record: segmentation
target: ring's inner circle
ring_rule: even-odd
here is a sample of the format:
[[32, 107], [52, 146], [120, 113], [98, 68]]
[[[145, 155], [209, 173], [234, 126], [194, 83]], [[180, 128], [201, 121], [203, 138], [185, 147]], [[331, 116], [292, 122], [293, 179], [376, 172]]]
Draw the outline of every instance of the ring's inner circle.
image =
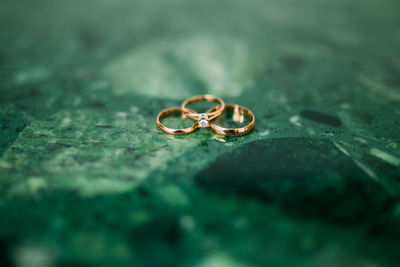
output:
[[[194, 110], [198, 113], [207, 113], [207, 111], [214, 107], [219, 106], [220, 106], [220, 103], [216, 101], [211, 101], [201, 100], [191, 103], [189, 103], [186, 107]], [[215, 111], [215, 109], [212, 110]]]
[[[251, 121], [251, 119], [246, 111], [242, 109], [237, 106], [233, 107], [229, 106], [230, 107], [226, 107], [226, 108], [222, 114], [212, 121], [212, 123], [224, 128], [239, 128], [247, 126]], [[214, 109], [210, 111], [214, 111], [216, 109]]]
[[189, 119], [187, 116], [183, 116], [181, 112], [175, 111], [177, 112], [167, 114], [162, 116], [160, 119], [161, 122], [165, 127], [173, 129], [182, 129], [192, 127], [194, 123], [193, 120]]

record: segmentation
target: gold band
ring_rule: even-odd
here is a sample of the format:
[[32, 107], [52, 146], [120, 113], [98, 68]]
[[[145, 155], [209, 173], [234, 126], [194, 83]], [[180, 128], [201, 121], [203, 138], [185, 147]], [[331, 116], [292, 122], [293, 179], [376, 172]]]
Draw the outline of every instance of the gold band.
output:
[[[210, 127], [216, 132], [219, 134], [226, 136], [240, 136], [246, 134], [251, 131], [255, 124], [255, 117], [253, 113], [248, 109], [245, 107], [239, 105], [233, 104], [227, 104], [225, 110], [233, 110], [233, 120], [236, 121], [241, 122], [244, 120], [244, 116], [247, 116], [249, 118], [250, 122], [249, 124], [243, 127], [237, 128], [224, 128], [215, 124], [211, 122], [209, 122]], [[209, 109], [209, 112], [212, 112], [215, 108], [216, 107]]]
[[[212, 95], [206, 94], [204, 95], [200, 95], [194, 96], [186, 100], [182, 103], [181, 108], [184, 114], [190, 118], [194, 120], [199, 120], [202, 116], [207, 115], [209, 121], [210, 120], [211, 120], [222, 114], [225, 108], [225, 104], [223, 100], [220, 98]], [[204, 101], [202, 100], [209, 102], [216, 102], [220, 104], [215, 107], [211, 109], [214, 110], [210, 112], [210, 111], [205, 114], [200, 114], [186, 107], [190, 104], [199, 101]]]
[[[185, 116], [183, 112], [182, 111], [181, 107], [171, 107], [173, 108], [168, 108], [161, 111], [158, 115], [156, 121], [157, 126], [162, 130], [167, 133], [172, 134], [187, 134], [192, 132], [198, 128], [198, 123], [197, 123], [190, 127], [182, 129], [177, 129], [169, 128], [163, 125], [161, 122], [162, 119], [169, 115], [177, 113], [182, 113], [182, 116]], [[189, 109], [187, 109], [191, 112], [195, 112], [193, 110]]]

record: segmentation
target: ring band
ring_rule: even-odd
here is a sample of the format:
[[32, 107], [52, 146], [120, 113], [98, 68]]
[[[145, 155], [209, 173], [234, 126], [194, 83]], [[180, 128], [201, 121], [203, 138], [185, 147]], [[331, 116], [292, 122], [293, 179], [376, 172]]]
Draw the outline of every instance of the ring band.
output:
[[[161, 122], [162, 119], [169, 115], [177, 113], [182, 113], [183, 116], [184, 114], [181, 108], [182, 107], [171, 107], [173, 108], [168, 108], [161, 111], [158, 115], [156, 121], [157, 126], [162, 130], [167, 133], [172, 134], [187, 134], [192, 132], [198, 128], [198, 122], [192, 126], [187, 128], [181, 129], [177, 129], [169, 128], [163, 125]], [[193, 110], [189, 109], [191, 112], [195, 112]]]
[[[200, 120], [198, 119], [207, 114], [208, 120], [211, 120], [222, 114], [225, 108], [225, 104], [223, 100], [220, 98], [212, 95], [206, 94], [204, 95], [200, 95], [194, 96], [184, 101], [181, 106], [182, 110], [183, 111], [185, 115], [194, 120]], [[215, 110], [211, 112], [207, 112], [206, 114], [198, 113], [195, 111], [188, 108], [187, 107], [189, 104], [200, 101], [204, 101], [202, 100], [209, 102], [217, 102], [220, 104], [213, 108], [211, 108]]]
[[[211, 122], [209, 122], [210, 127], [216, 132], [219, 134], [226, 136], [240, 136], [246, 134], [251, 131], [255, 124], [255, 117], [253, 113], [248, 109], [245, 107], [239, 105], [233, 104], [227, 104], [225, 110], [233, 110], [233, 120], [236, 121], [242, 122], [245, 116], [249, 117], [250, 122], [249, 124], [243, 127], [237, 128], [224, 128], [215, 124]], [[211, 113], [215, 108], [215, 107], [209, 110]]]

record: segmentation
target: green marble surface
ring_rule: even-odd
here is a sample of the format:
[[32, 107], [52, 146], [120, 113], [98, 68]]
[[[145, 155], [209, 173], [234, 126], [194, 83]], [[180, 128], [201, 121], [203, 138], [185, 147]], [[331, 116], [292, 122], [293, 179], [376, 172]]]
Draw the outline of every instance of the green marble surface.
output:
[[[357, 266], [365, 267], [398, 266], [400, 259], [400, 104], [400, 3], [396, 0], [303, 0], [200, 1], [56, 0], [19, 1], [3, 0], [0, 9], [0, 265], [32, 267], [69, 266], [234, 266]], [[250, 108], [256, 115], [256, 128], [249, 135], [226, 139], [205, 128], [187, 136], [169, 136], [155, 127], [155, 117], [161, 109], [179, 105], [186, 97], [205, 93], [217, 94], [228, 103], [237, 103]]]

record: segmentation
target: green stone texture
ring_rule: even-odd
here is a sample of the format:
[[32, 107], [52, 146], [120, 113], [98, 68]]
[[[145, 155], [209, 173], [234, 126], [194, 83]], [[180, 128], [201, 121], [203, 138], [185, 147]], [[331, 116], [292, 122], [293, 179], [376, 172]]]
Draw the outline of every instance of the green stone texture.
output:
[[[61, 266], [194, 266], [199, 267], [284, 266], [309, 267], [352, 266], [363, 267], [400, 266], [400, 2], [396, 0], [213, 0], [135, 0], [2, 0], [0, 10], [0, 266], [44, 267]], [[256, 116], [256, 126], [249, 135], [229, 138], [217, 135], [208, 128], [183, 136], [171, 136], [156, 128], [155, 119], [161, 109], [179, 105], [187, 97], [205, 93], [217, 95], [229, 103], [236, 103], [250, 108]], [[178, 127], [186, 127], [193, 122], [176, 117], [165, 122]]]

